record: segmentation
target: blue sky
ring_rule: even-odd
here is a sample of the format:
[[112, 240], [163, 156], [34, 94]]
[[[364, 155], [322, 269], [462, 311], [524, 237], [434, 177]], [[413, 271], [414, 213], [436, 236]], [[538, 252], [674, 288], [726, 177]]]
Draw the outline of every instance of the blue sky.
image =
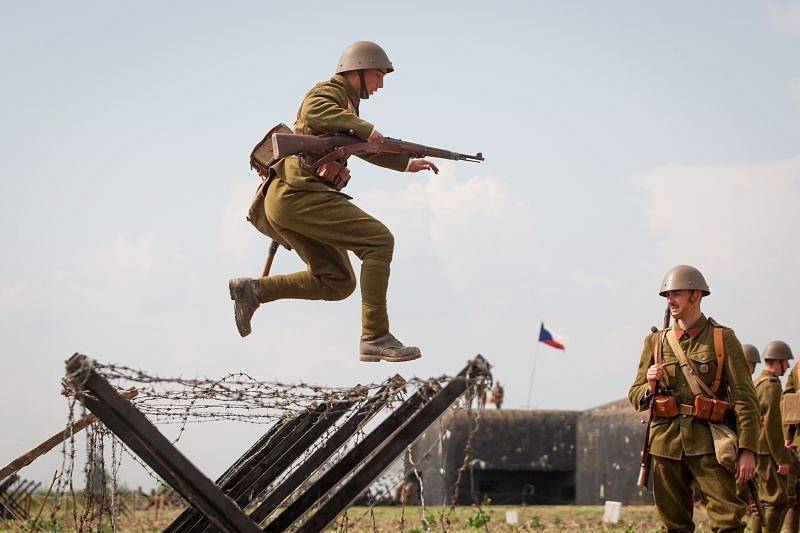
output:
[[[0, 435], [0, 456], [10, 458], [62, 425], [65, 407], [58, 388], [64, 361], [73, 351], [166, 374], [217, 376], [236, 369], [269, 379], [314, 381], [337, 386], [381, 380], [391, 373], [425, 376], [457, 371], [476, 352], [492, 360], [511, 407], [526, 403], [528, 378], [540, 320], [568, 338], [566, 354], [541, 348], [533, 402], [537, 407], [580, 409], [622, 397], [632, 380], [644, 336], [662, 313], [656, 287], [665, 270], [677, 263], [693, 263], [705, 272], [713, 291], [704, 309], [759, 348], [777, 337], [797, 347], [798, 252], [792, 236], [800, 225], [800, 3], [788, 2], [673, 2], [661, 5], [632, 2], [440, 2], [364, 5], [323, 3], [101, 2], [81, 5], [31, 2], [0, 7], [1, 86], [0, 243], [5, 251], [0, 267], [0, 397], [4, 425], [20, 429]], [[236, 334], [226, 287], [228, 277], [258, 273], [268, 244], [243, 219], [257, 179], [247, 163], [250, 148], [277, 122], [292, 122], [304, 91], [331, 74], [342, 48], [360, 38], [382, 43], [398, 69], [361, 111], [384, 134], [464, 152], [483, 151], [485, 164], [444, 164], [440, 176], [400, 174], [355, 162], [349, 191], [356, 203], [389, 225], [397, 240], [389, 298], [392, 327], [401, 340], [422, 346], [424, 359], [400, 367], [357, 363], [359, 302], [279, 302], [258, 310], [253, 335], [242, 341]], [[209, 444], [213, 429], [192, 429], [181, 441], [190, 457], [211, 474], [222, 470], [261, 429], [229, 427], [226, 442]], [[52, 456], [22, 474], [47, 480], [59, 458]], [[289, 272], [303, 267], [296, 256], [281, 250], [274, 271]]]

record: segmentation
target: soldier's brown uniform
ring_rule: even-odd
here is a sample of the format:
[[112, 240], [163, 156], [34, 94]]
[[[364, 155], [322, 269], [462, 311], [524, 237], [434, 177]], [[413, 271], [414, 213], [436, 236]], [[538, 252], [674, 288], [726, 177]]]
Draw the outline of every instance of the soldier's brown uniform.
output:
[[779, 475], [777, 469], [780, 464], [790, 464], [789, 450], [785, 447], [780, 410], [781, 386], [779, 378], [768, 370], [763, 370], [755, 382], [762, 424], [757, 451], [757, 466], [759, 497], [764, 507], [766, 523], [762, 524], [760, 519], [756, 513], [751, 522], [751, 530], [755, 532], [765, 531], [770, 533], [779, 531], [788, 505], [787, 478]]
[[[376, 337], [389, 332], [386, 295], [394, 244], [394, 237], [383, 224], [350, 202], [350, 197], [336, 190], [319, 178], [304, 169], [299, 157], [286, 157], [272, 167], [273, 178], [266, 193], [265, 206], [267, 217], [274, 227], [297, 252], [308, 266], [306, 270], [287, 275], [274, 275], [260, 279], [259, 301], [263, 303], [285, 298], [295, 298], [311, 300], [341, 300], [350, 295], [356, 287], [356, 278], [346, 251], [351, 250], [361, 261], [362, 335]], [[316, 136], [349, 133], [366, 140], [374, 130], [373, 125], [358, 116], [358, 96], [342, 74], [337, 74], [327, 81], [318, 84], [307, 93], [299, 109], [294, 133]], [[372, 154], [358, 156], [372, 163], [398, 171], [405, 171], [410, 159], [406, 156], [391, 154]]]
[[[707, 500], [707, 508], [713, 531], [744, 531], [745, 504], [737, 495], [735, 477], [717, 462], [709, 424], [688, 414], [679, 414], [673, 418], [653, 417], [650, 428], [654, 497], [659, 515], [668, 532], [694, 532], [691, 480], [695, 479]], [[756, 452], [759, 434], [758, 406], [749, 371], [741, 345], [732, 330], [724, 328], [723, 341], [726, 357], [723, 364], [723, 381], [718, 391], [718, 398], [729, 402], [736, 419], [739, 448]], [[714, 349], [713, 332], [717, 322], [702, 316], [688, 331], [681, 331], [675, 323], [673, 329], [697, 376], [710, 387], [715, 376], [717, 365]], [[692, 391], [669, 344], [665, 342], [663, 346], [663, 360], [666, 381], [678, 403], [684, 406], [692, 406], [694, 399]], [[648, 335], [645, 340], [636, 378], [629, 391], [629, 400], [636, 409], [644, 410], [649, 406], [647, 372], [653, 362], [655, 335]]]
[[[798, 456], [798, 446], [800, 446], [800, 433], [797, 425], [786, 425], [784, 428], [784, 439], [790, 442], [791, 450], [791, 458], [790, 471], [787, 482], [788, 511], [785, 520], [785, 530], [789, 533], [797, 533], [800, 528], [800, 460]], [[800, 392], [799, 388], [798, 371], [800, 371], [800, 362], [792, 368], [787, 379], [786, 386], [783, 391], [784, 394], [788, 394]]]

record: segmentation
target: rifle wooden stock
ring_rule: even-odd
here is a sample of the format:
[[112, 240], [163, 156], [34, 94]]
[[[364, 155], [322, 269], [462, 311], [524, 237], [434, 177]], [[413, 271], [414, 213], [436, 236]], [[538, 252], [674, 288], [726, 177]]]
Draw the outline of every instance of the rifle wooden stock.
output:
[[[658, 391], [658, 383], [655, 392], [650, 398], [648, 406], [648, 417], [646, 421], [646, 428], [644, 437], [643, 448], [641, 456], [640, 470], [637, 480], [637, 486], [643, 490], [647, 490], [648, 486], [652, 457], [650, 453], [650, 448], [649, 444], [650, 436], [650, 428], [653, 416], [655, 398]], [[669, 327], [671, 317], [669, 307], [665, 311], [663, 321], [663, 330]]]
[[299, 154], [326, 154], [311, 165], [312, 171], [327, 162], [337, 159], [342, 159], [352, 155], [376, 153], [389, 153], [406, 155], [412, 158], [432, 157], [436, 158], [477, 162], [485, 161], [482, 153], [470, 155], [385, 137], [382, 141], [372, 142], [365, 141], [357, 137], [349, 135], [338, 135], [327, 137], [277, 133], [272, 136], [273, 152], [276, 159]]

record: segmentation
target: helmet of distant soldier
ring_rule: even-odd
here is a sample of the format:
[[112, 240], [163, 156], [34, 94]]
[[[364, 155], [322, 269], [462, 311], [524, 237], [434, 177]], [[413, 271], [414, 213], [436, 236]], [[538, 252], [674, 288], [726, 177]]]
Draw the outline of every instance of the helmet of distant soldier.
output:
[[783, 359], [784, 360], [793, 359], [793, 355], [791, 349], [787, 343], [779, 340], [774, 340], [767, 344], [762, 352], [763, 359], [768, 360], [770, 359], [775, 360]]
[[743, 348], [746, 359], [748, 362], [757, 363], [761, 363], [761, 359], [759, 355], [758, 349], [753, 345], [749, 344], [742, 344]]
[[659, 295], [665, 296], [668, 291], [683, 290], [698, 290], [702, 292], [703, 296], [708, 296], [711, 292], [707, 283], [701, 272], [695, 267], [688, 265], [678, 265], [669, 270], [664, 277], [659, 290]]
[[337, 74], [350, 71], [373, 69], [382, 69], [389, 73], [395, 70], [388, 56], [381, 46], [371, 41], [358, 41], [347, 46], [341, 55], [335, 73]]

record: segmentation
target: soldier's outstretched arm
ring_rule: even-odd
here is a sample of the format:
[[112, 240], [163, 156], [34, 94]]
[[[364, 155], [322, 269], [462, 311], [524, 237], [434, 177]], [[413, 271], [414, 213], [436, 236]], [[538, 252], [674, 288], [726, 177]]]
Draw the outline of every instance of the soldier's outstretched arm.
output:
[[739, 448], [756, 452], [760, 427], [759, 420], [759, 408], [755, 390], [753, 384], [742, 346], [732, 330], [726, 328], [723, 332], [723, 340], [726, 357], [725, 364], [725, 375], [731, 396], [731, 405], [735, 415], [738, 434]]
[[631, 404], [638, 412], [647, 409], [648, 405], [643, 399], [649, 387], [647, 379], [647, 370], [653, 363], [653, 335], [648, 335], [645, 339], [640, 361], [634, 381], [629, 390], [628, 397]]

